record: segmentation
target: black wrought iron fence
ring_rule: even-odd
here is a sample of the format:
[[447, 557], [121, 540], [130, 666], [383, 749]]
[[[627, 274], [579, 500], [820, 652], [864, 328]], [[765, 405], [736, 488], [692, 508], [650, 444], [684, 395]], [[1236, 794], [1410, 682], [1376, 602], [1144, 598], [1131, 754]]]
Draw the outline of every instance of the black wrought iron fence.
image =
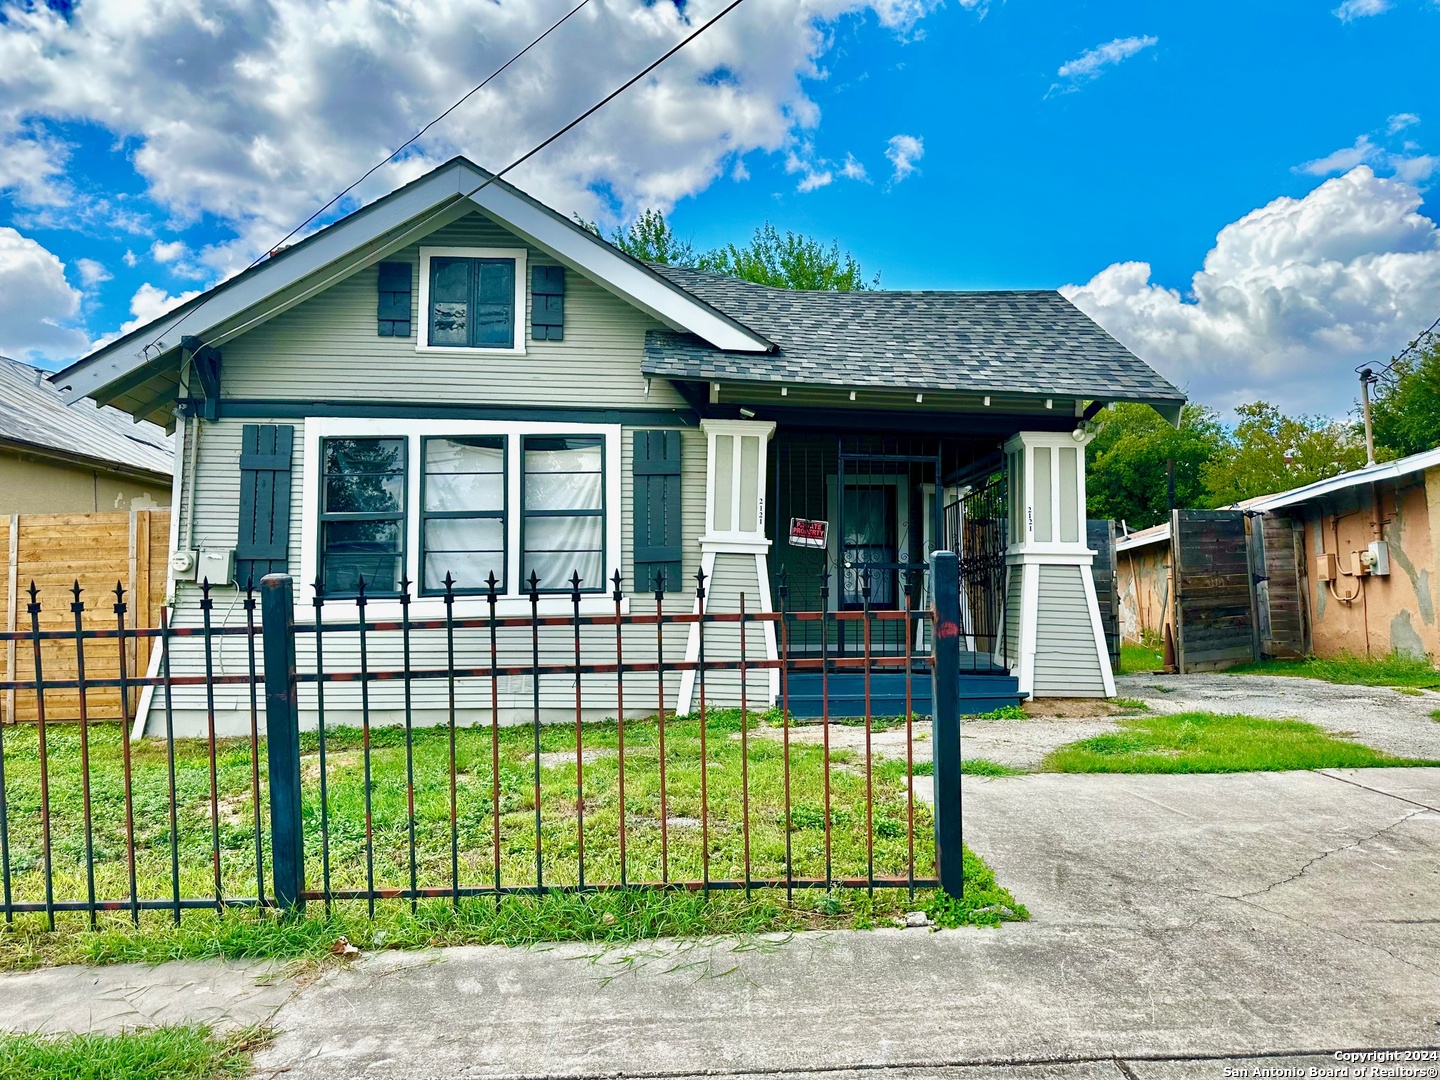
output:
[[[867, 644], [882, 623], [904, 621], [907, 641], [955, 642], [958, 619], [909, 610], [791, 611], [782, 586], [780, 611], [758, 612], [743, 594], [729, 611], [707, 601], [703, 573], [692, 593], [625, 594], [618, 573], [599, 602], [574, 579], [558, 613], [531, 579], [519, 614], [506, 614], [496, 581], [479, 599], [482, 614], [456, 614], [461, 598], [447, 585], [440, 617], [413, 617], [408, 588], [385, 600], [316, 594], [301, 619], [290, 578], [277, 575], [216, 604], [216, 591], [202, 585], [195, 625], [129, 628], [123, 588], [115, 589], [112, 626], [97, 626], [78, 586], [71, 593], [72, 627], [41, 628], [42, 595], [31, 589], [30, 628], [0, 635], [26, 649], [31, 663], [0, 688], [35, 697], [37, 723], [0, 729], [0, 873], [4, 916], [82, 912], [93, 927], [101, 912], [164, 911], [178, 923], [185, 909], [277, 904], [407, 901], [640, 887], [722, 890], [849, 888], [959, 887], [958, 756], [935, 763], [942, 816], [956, 828], [946, 875], [935, 840], [925, 712], [936, 711], [958, 730], [953, 691], [925, 676], [931, 655], [879, 655], [867, 645], [832, 661], [791, 652], [797, 626], [841, 619]], [[790, 701], [803, 679], [855, 676], [864, 688], [860, 708], [826, 710], [825, 724], [800, 723]], [[154, 671], [127, 671], [124, 646], [138, 637], [156, 640]], [[882, 711], [871, 684], [887, 672], [904, 679], [903, 707]], [[97, 689], [118, 690], [120, 716], [96, 720], [86, 705]], [[75, 656], [75, 678], [48, 678], [44, 661], [59, 650]], [[118, 676], [90, 677], [85, 662], [100, 652], [119, 653]], [[51, 720], [45, 706], [54, 695], [74, 695], [75, 719]], [[157, 737], [131, 738], [138, 707]]]

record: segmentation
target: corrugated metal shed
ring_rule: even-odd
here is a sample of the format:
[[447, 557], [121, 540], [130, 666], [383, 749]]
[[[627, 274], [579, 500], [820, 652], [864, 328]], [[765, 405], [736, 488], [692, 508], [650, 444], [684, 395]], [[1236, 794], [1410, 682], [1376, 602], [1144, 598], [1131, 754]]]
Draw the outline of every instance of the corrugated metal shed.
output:
[[149, 423], [135, 423], [125, 414], [110, 407], [98, 407], [89, 398], [67, 406], [57, 388], [46, 379], [47, 372], [8, 358], [0, 357], [0, 443], [26, 448], [80, 462], [168, 478], [172, 472], [173, 456], [169, 437], [161, 428]]

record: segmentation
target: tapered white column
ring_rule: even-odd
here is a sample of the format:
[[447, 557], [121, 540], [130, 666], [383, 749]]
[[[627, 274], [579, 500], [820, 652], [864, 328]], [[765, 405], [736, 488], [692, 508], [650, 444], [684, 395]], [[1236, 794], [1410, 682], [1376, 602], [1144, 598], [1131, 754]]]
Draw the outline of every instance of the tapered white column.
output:
[[1010, 533], [1007, 560], [1005, 648], [1021, 693], [1028, 696], [1114, 696], [1115, 690], [1091, 569], [1095, 552], [1087, 547], [1085, 521], [1084, 447], [1089, 438], [1068, 433], [1020, 432], [1006, 443]]

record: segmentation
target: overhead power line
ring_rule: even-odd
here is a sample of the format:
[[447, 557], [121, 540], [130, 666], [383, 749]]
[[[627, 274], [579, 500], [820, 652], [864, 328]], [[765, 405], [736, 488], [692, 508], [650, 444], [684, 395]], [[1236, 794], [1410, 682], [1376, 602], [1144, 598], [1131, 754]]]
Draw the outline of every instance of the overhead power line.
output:
[[[724, 8], [602, 99], [506, 166], [464, 194], [459, 198], [468, 199], [512, 171], [566, 134], [650, 74], [740, 6], [745, 0], [732, 0]], [[365, 179], [402, 151], [507, 67], [521, 57], [590, 1], [583, 1], [528, 45], [509, 61], [438, 117], [423, 128], [403, 146], [373, 168], [289, 235], [293, 236]], [[169, 329], [174, 332], [190, 317], [202, 309], [206, 301], [202, 301]], [[143, 347], [145, 352], [160, 342], [158, 336]], [[261, 256], [246, 269], [252, 268], [267, 256]]]
[[[252, 269], [265, 259], [275, 254], [294, 237], [416, 142], [435, 126], [453, 113], [483, 88], [527, 54], [588, 4], [590, 0], [581, 1], [458, 99], [450, 106], [421, 127], [416, 133], [377, 162], [362, 175], [327, 202], [246, 266], [246, 270]], [[203, 302], [183, 316], [173, 329], [178, 329], [190, 315], [204, 306]], [[158, 337], [145, 345], [143, 351], [147, 351], [158, 343]]]
[[256, 265], [285, 244], [312, 222], [334, 206], [380, 169], [392, 161], [497, 77], [524, 56], [568, 20], [588, 4], [591, 0], [581, 0], [578, 4], [503, 64], [446, 109], [423, 126], [403, 144], [393, 150], [284, 237], [265, 254], [258, 257], [249, 267]]
[[1383, 365], [1373, 366], [1369, 364], [1358, 365], [1354, 370], [1362, 376], [1362, 381], [1373, 383], [1392, 380], [1397, 366], [1411, 353], [1432, 337], [1440, 327], [1440, 318], [1437, 318], [1428, 328], [1411, 341], [1393, 358]]

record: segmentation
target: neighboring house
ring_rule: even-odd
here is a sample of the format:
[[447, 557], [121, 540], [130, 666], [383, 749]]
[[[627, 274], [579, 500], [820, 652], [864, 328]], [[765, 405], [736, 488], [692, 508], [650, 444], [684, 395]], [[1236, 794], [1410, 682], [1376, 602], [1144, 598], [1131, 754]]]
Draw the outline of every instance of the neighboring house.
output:
[[43, 370], [0, 356], [0, 515], [128, 510], [169, 506], [173, 463], [169, 437], [162, 429], [149, 422], [137, 423], [117, 409], [97, 407], [90, 399], [68, 404]]
[[[1440, 590], [1440, 448], [1342, 474], [1329, 479], [1236, 504], [1247, 515], [1258, 637], [1263, 655], [1377, 656], [1397, 652], [1440, 657], [1440, 633], [1435, 622]], [[1123, 635], [1132, 640], [1162, 634], [1167, 623], [1173, 630], [1171, 525], [1167, 523], [1121, 537], [1116, 543]]]
[[[867, 579], [874, 607], [926, 602], [925, 559], [940, 545], [962, 550], [968, 610], [999, 613], [996, 625], [966, 625], [974, 664], [1028, 694], [1103, 695], [1113, 692], [1084, 545], [1083, 418], [1108, 401], [1144, 401], [1175, 417], [1184, 397], [1056, 292], [788, 292], [694, 271], [645, 265], [463, 159], [454, 160], [98, 351], [56, 376], [57, 385], [162, 422], [182, 401], [180, 510], [176, 515], [176, 622], [198, 619], [196, 574], [229, 583], [284, 570], [296, 577], [299, 617], [308, 617], [316, 580], [331, 597], [352, 596], [363, 574], [375, 619], [395, 614], [401, 579], [416, 583], [413, 618], [441, 615], [444, 574], [459, 580], [456, 614], [485, 614], [484, 580], [497, 575], [500, 614], [528, 612], [527, 579], [539, 576], [542, 612], [569, 614], [571, 574], [582, 578], [582, 611], [613, 612], [611, 575], [619, 571], [626, 611], [653, 611], [657, 576], [664, 575], [670, 611], [689, 609], [703, 568], [709, 611], [774, 610], [783, 574], [790, 611], [859, 606]], [[501, 720], [529, 717], [528, 677], [503, 678]], [[544, 706], [574, 716], [573, 679], [543, 686]], [[327, 717], [354, 719], [354, 685], [327, 690]], [[791, 651], [857, 652], [854, 636], [824, 642], [798, 634]], [[689, 709], [696, 697], [689, 677], [667, 682], [667, 708]], [[489, 718], [489, 685], [463, 689], [466, 717]], [[734, 653], [733, 622], [706, 632], [707, 656]], [[373, 689], [372, 716], [397, 717], [394, 684]], [[752, 703], [774, 701], [778, 681], [772, 671], [750, 683]], [[709, 683], [709, 700], [733, 703], [739, 679]], [[775, 654], [774, 633], [752, 629], [751, 652]], [[666, 640], [675, 657], [695, 648], [693, 630]], [[587, 676], [599, 716], [614, 690]], [[434, 682], [417, 689], [420, 712], [439, 707]], [[215, 604], [216, 618], [244, 619], [228, 597]], [[326, 636], [327, 668], [347, 646]]]

